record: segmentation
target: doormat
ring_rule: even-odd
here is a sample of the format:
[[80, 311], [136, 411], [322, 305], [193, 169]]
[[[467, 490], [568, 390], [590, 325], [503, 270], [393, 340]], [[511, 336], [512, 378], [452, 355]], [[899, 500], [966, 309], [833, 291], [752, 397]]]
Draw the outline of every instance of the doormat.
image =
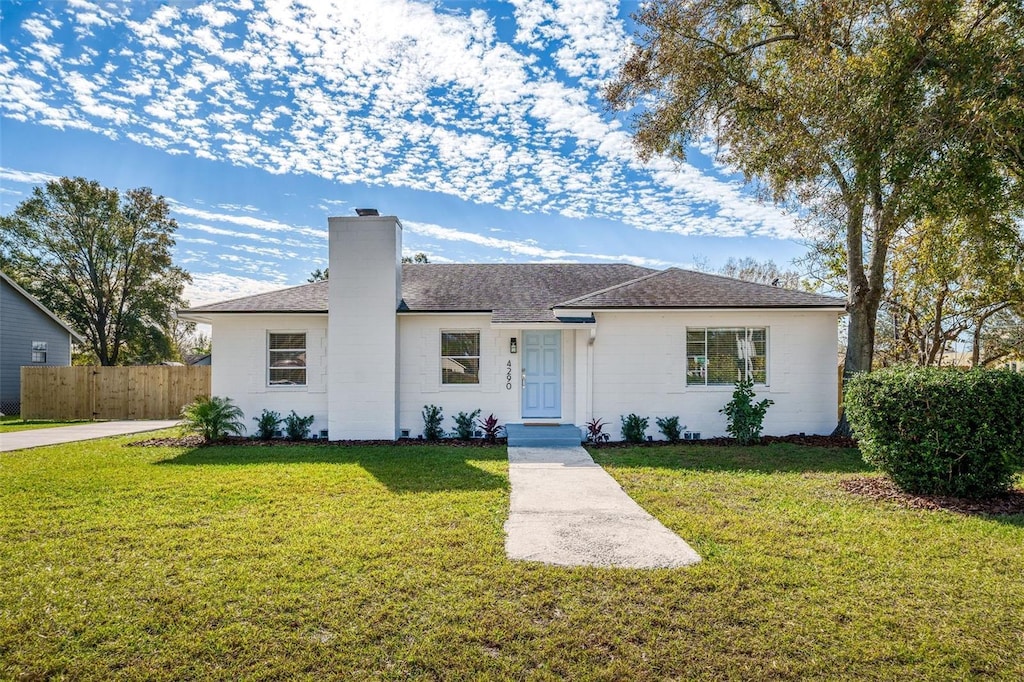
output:
[[523, 426], [528, 427], [557, 427], [561, 425], [557, 423], [524, 423]]

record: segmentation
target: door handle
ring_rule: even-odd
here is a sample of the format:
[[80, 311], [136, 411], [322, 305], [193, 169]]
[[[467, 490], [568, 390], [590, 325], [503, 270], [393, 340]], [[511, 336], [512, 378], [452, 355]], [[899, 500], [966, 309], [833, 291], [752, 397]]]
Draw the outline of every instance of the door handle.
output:
[[525, 389], [526, 383], [526, 374], [524, 369], [521, 374], [522, 378], [521, 386], [524, 390]]

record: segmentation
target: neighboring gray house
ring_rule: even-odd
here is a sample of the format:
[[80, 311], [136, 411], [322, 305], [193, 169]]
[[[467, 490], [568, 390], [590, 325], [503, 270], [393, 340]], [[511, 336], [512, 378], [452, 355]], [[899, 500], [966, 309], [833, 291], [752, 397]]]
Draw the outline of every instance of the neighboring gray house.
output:
[[71, 364], [71, 346], [73, 341], [83, 342], [83, 338], [0, 270], [0, 414], [16, 414], [20, 413], [21, 366], [66, 366]]

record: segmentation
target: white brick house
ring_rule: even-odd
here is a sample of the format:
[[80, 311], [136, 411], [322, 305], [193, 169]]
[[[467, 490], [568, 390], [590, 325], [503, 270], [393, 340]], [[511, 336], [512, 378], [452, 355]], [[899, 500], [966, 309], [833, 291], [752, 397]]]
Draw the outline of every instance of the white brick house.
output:
[[484, 416], [493, 412], [502, 423], [551, 422], [583, 425], [592, 418], [603, 418], [616, 436], [620, 415], [632, 413], [650, 417], [650, 434], [658, 438], [654, 417], [679, 415], [681, 422], [704, 437], [725, 435], [725, 419], [718, 411], [730, 398], [734, 382], [744, 374], [753, 377], [757, 394], [775, 401], [765, 420], [765, 434], [830, 433], [837, 419], [837, 318], [844, 313], [844, 300], [673, 268], [661, 271], [623, 264], [401, 264], [402, 226], [395, 216], [329, 218], [330, 280], [180, 311], [183, 318], [213, 325], [212, 393], [233, 398], [250, 419], [265, 409], [315, 415], [314, 433], [327, 431], [331, 439], [391, 439], [422, 434], [421, 410], [425, 404], [441, 405], [446, 416], [480, 408]]

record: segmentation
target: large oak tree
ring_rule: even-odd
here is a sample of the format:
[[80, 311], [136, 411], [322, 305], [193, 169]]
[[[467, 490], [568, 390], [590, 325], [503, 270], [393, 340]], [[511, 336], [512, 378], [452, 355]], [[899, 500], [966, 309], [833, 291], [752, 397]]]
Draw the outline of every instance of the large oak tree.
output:
[[0, 265], [26, 289], [85, 336], [90, 350], [102, 365], [159, 361], [173, 354], [172, 323], [175, 308], [185, 307], [181, 292], [190, 275], [172, 263], [173, 234], [177, 228], [166, 201], [146, 187], [122, 192], [79, 177], [55, 180], [34, 189], [32, 196], [18, 205], [11, 215], [0, 217]]
[[1012, 212], [1022, 205], [1019, 167], [1024, 126], [1024, 25], [1020, 0], [654, 0], [634, 16], [641, 29], [632, 53], [604, 94], [612, 107], [636, 111], [634, 139], [642, 155], [667, 154], [682, 160], [693, 143], [710, 137], [717, 143], [722, 159], [742, 172], [767, 195], [794, 208], [826, 257], [838, 259], [845, 269], [849, 319], [846, 375], [871, 369], [878, 309], [885, 291], [886, 266], [893, 237], [940, 207], [956, 206], [960, 217]]

